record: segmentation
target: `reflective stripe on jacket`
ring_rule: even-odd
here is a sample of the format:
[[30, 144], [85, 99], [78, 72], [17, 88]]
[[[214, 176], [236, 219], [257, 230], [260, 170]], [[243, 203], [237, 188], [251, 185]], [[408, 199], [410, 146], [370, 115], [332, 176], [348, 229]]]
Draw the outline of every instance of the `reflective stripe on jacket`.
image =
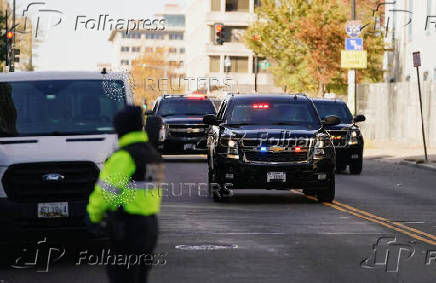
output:
[[94, 223], [101, 221], [106, 210], [115, 211], [118, 207], [123, 206], [125, 211], [130, 214], [141, 215], [147, 216], [159, 213], [160, 209], [161, 194], [155, 183], [161, 182], [163, 172], [160, 155], [156, 152], [148, 142], [148, 138], [146, 132], [132, 132], [121, 137], [119, 141], [120, 150], [112, 154], [105, 163], [94, 189], [89, 198], [87, 209], [91, 221]]

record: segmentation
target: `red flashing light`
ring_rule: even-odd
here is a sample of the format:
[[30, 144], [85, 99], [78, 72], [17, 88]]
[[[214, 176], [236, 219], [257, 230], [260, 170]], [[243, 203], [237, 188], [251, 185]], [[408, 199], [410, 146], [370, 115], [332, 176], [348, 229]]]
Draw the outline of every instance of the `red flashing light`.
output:
[[190, 95], [192, 96], [188, 96], [187, 99], [196, 99], [194, 100], [201, 99], [206, 99], [206, 96], [202, 95]]
[[7, 37], [8, 39], [12, 39], [14, 35], [14, 33], [10, 31], [8, 32], [7, 33]]
[[302, 148], [298, 146], [294, 148], [294, 150], [297, 154], [298, 153], [302, 151]]
[[254, 104], [252, 107], [255, 109], [269, 109], [270, 107], [270, 105], [268, 104]]

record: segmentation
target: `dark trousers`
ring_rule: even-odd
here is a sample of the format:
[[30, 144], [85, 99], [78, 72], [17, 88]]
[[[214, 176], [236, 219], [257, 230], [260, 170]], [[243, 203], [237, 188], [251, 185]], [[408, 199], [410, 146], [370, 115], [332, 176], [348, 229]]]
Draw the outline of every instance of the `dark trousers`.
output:
[[143, 283], [147, 281], [148, 274], [152, 266], [156, 261], [152, 260], [155, 247], [157, 243], [158, 233], [158, 225], [157, 216], [147, 216], [131, 215], [119, 211], [109, 215], [108, 223], [108, 232], [111, 239], [111, 253], [122, 259], [107, 265], [107, 271], [110, 282], [114, 283], [123, 282], [135, 283], [139, 282]]

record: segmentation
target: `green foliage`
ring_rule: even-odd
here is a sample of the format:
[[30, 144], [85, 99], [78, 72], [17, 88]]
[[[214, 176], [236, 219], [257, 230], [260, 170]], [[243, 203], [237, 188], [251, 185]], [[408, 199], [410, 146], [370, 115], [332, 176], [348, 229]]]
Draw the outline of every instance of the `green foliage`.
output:
[[[322, 94], [327, 91], [345, 92], [346, 87], [345, 80], [346, 71], [340, 68], [340, 54], [344, 46], [346, 36], [345, 25], [350, 13], [349, 2], [340, 0], [262, 0], [262, 5], [255, 10], [259, 19], [249, 27], [245, 35], [245, 43], [259, 56], [265, 57], [273, 64], [270, 69], [274, 76], [277, 85], [284, 86], [291, 92], [305, 92]], [[373, 82], [381, 80], [383, 74], [381, 66], [383, 54], [383, 37], [378, 37], [373, 33], [365, 33], [364, 37], [368, 53], [368, 64], [369, 68], [361, 72], [360, 77], [363, 81]], [[372, 10], [363, 6], [364, 12], [361, 20], [368, 20], [372, 15]]]

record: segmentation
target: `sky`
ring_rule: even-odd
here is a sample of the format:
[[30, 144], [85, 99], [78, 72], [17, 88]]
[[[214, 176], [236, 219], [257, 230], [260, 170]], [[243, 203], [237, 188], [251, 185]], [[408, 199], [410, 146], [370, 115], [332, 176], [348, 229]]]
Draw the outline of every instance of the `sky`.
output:
[[[183, 6], [183, 0], [163, 0], [159, 1], [153, 0], [82, 0], [17, 0], [17, 15], [21, 15], [28, 5], [32, 3], [27, 14], [31, 20], [34, 29], [39, 15], [40, 23], [38, 33], [38, 43], [33, 52], [33, 63], [38, 71], [59, 70], [97, 70], [97, 63], [111, 63], [112, 46], [108, 39], [111, 31], [106, 26], [106, 31], [86, 29], [84, 24], [78, 24], [75, 31], [77, 16], [84, 16], [80, 20], [98, 19], [100, 15], [109, 15], [108, 19], [146, 19], [151, 18], [153, 14], [160, 12], [166, 3], [177, 3]], [[45, 10], [56, 10], [54, 12]], [[38, 2], [43, 4], [34, 4]]]

